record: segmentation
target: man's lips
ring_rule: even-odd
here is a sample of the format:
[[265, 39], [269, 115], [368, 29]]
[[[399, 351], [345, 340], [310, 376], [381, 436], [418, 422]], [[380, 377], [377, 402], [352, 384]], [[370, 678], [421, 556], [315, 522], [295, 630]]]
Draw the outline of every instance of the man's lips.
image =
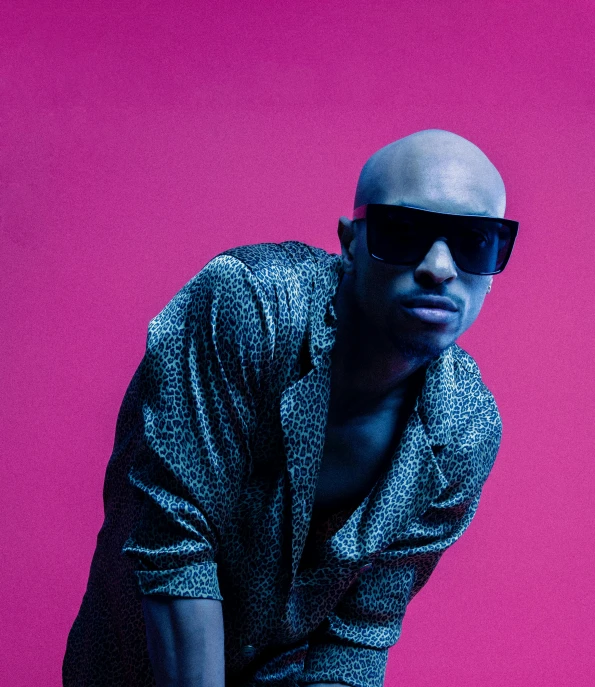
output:
[[439, 296], [429, 296], [420, 296], [409, 299], [405, 299], [403, 303], [406, 307], [413, 308], [445, 309], [451, 311], [457, 311], [458, 309], [454, 302], [450, 298]]
[[447, 324], [453, 322], [457, 317], [457, 308], [453, 301], [446, 297], [432, 296], [420, 296], [403, 301], [403, 306], [406, 312], [418, 320], [435, 324]]

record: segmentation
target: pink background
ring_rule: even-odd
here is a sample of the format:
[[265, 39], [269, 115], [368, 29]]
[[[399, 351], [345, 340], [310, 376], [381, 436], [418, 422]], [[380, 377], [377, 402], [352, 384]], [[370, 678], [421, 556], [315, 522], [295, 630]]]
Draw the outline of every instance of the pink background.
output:
[[101, 490], [120, 402], [143, 353], [148, 322], [210, 258], [231, 245], [298, 239], [338, 253], [337, 217], [350, 213], [357, 175], [367, 156], [392, 140], [424, 128], [452, 129], [480, 146], [499, 168], [508, 187], [507, 215], [522, 223], [509, 268], [496, 278], [478, 321], [458, 342], [475, 357], [500, 406], [504, 426], [503, 443], [477, 515], [466, 534], [445, 555], [426, 588], [410, 604], [399, 643], [391, 650], [386, 685], [414, 687], [571, 686], [590, 684], [595, 666], [593, 357], [594, 159], [594, 7], [592, 2], [308, 2], [42, 2], [4, 2], [0, 11], [0, 196], [2, 316], [2, 438], [0, 683], [14, 687], [58, 685], [66, 637], [80, 604], [102, 515]]

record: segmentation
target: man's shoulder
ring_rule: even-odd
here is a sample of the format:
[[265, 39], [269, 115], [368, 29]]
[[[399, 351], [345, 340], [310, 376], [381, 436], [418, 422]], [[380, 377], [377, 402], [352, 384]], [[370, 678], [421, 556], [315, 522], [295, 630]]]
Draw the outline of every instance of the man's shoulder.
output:
[[298, 241], [293, 240], [279, 243], [266, 242], [236, 246], [226, 250], [217, 255], [214, 260], [222, 261], [226, 256], [234, 258], [239, 261], [246, 267], [260, 280], [266, 284], [270, 281], [287, 280], [295, 281], [301, 279], [310, 280], [313, 274], [320, 266], [331, 259], [331, 255], [323, 249]]
[[339, 256], [328, 252], [321, 248], [298, 241], [285, 241], [280, 243], [271, 242], [242, 245], [228, 249], [218, 254], [203, 268], [211, 271], [215, 278], [224, 282], [233, 282], [240, 275], [250, 280], [271, 308], [276, 312], [282, 304], [295, 313], [306, 309], [313, 293], [318, 299], [326, 296], [325, 285], [330, 284], [337, 270]]
[[297, 241], [286, 241], [281, 243], [262, 243], [241, 245], [224, 250], [208, 260], [205, 264], [181, 289], [172, 300], [171, 306], [187, 299], [196, 300], [207, 292], [212, 292], [221, 296], [227, 294], [230, 299], [232, 295], [241, 300], [247, 293], [254, 297], [255, 289], [260, 299], [265, 303], [273, 304], [278, 301], [278, 292], [289, 289], [297, 295], [301, 286], [307, 286], [325, 265], [332, 266], [335, 256], [320, 248]]
[[307, 262], [315, 261], [328, 253], [322, 249], [296, 240], [289, 240], [278, 243], [266, 242], [241, 245], [224, 250], [218, 255], [230, 255], [239, 259], [254, 269], [270, 266], [272, 264], [297, 265]]

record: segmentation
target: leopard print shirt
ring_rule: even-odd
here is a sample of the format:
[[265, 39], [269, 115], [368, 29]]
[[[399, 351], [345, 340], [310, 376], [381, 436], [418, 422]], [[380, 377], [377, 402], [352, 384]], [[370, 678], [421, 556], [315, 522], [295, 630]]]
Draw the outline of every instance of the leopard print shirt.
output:
[[117, 421], [114, 448], [106, 472], [104, 491], [105, 519], [99, 535], [83, 602], [69, 635], [63, 667], [64, 687], [148, 687], [155, 684], [148, 655], [141, 603], [142, 595], [161, 594], [180, 597], [220, 599], [223, 603], [226, 687], [297, 687], [317, 682], [337, 682], [356, 687], [382, 687], [389, 650], [398, 640], [407, 604], [427, 581], [443, 552], [463, 534], [477, 511], [481, 490], [492, 468], [501, 440], [501, 421], [493, 396], [483, 383], [475, 361], [455, 343], [426, 365], [424, 382], [387, 470], [355, 510], [335, 513], [308, 532], [325, 433], [330, 387], [330, 355], [337, 327], [333, 299], [343, 274], [341, 257], [297, 241], [240, 246], [221, 253], [206, 264], [149, 324], [146, 352], [126, 392]]

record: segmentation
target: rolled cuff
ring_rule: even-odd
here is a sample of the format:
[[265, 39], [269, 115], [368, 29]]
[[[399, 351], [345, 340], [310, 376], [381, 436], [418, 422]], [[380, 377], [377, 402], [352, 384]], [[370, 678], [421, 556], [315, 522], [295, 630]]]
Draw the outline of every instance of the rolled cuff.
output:
[[342, 683], [354, 687], [383, 687], [384, 680], [388, 658], [388, 649], [378, 649], [329, 643], [310, 645], [306, 657], [303, 671], [298, 680], [300, 685], [322, 682]]
[[201, 563], [177, 569], [150, 571], [136, 570], [135, 574], [140, 591], [142, 595], [157, 594], [162, 594], [171, 596], [193, 598], [209, 598], [223, 601], [220, 591], [217, 573], [217, 564], [213, 561], [205, 561]]

